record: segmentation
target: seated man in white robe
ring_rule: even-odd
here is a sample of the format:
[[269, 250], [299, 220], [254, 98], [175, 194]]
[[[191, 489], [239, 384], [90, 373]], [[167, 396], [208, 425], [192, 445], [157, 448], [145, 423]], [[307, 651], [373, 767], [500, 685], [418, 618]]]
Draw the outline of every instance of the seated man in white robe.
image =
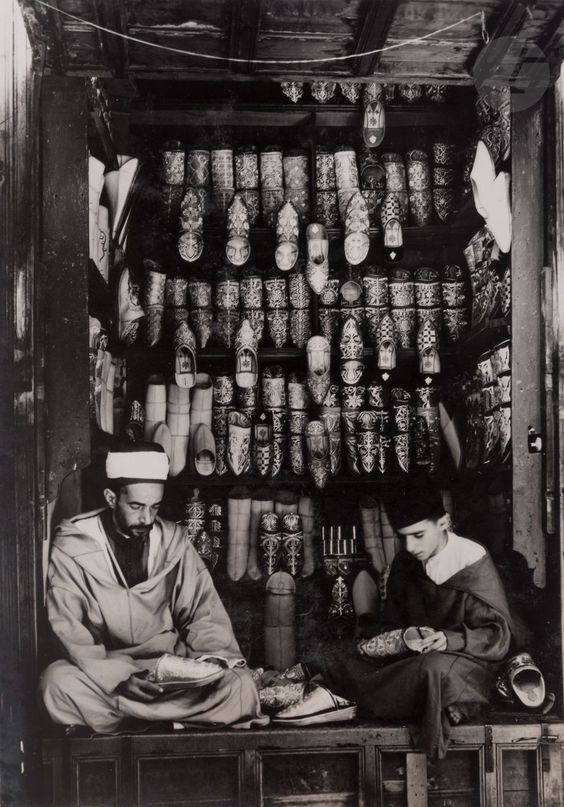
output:
[[[64, 658], [51, 664], [41, 676], [41, 691], [48, 713], [56, 723], [86, 726], [98, 732], [118, 731], [127, 718], [204, 725], [246, 727], [269, 722], [261, 713], [257, 690], [233, 633], [232, 626], [205, 565], [193, 547], [184, 527], [157, 517], [168, 472], [168, 460], [161, 447], [153, 444], [131, 444], [126, 450], [109, 452], [106, 462], [107, 486], [104, 493], [108, 508], [63, 521], [56, 531], [50, 555], [47, 598], [48, 617]], [[149, 678], [163, 654], [218, 663], [225, 669], [222, 677], [207, 686], [169, 691]]]

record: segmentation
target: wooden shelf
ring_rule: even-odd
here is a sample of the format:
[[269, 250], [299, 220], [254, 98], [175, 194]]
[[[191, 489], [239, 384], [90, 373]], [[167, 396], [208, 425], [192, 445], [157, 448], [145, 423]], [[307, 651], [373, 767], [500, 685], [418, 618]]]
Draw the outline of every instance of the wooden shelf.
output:
[[[151, 359], [172, 362], [174, 355], [173, 348], [159, 345], [154, 347], [146, 347], [142, 345], [135, 345], [128, 347], [117, 343], [111, 350], [114, 355], [136, 361]], [[306, 348], [286, 347], [278, 349], [273, 347], [266, 347], [258, 349], [258, 357], [260, 362], [281, 362], [301, 360], [306, 361]], [[197, 351], [198, 361], [234, 361], [234, 349], [227, 349], [216, 346]], [[440, 354], [443, 359], [459, 358], [465, 352], [457, 344], [441, 348]], [[399, 349], [397, 353], [397, 360], [399, 364], [414, 360], [418, 357], [415, 349]], [[372, 347], [364, 347], [364, 359], [370, 359], [374, 357], [376, 350]], [[333, 359], [339, 359], [339, 349], [335, 347], [330, 351]]]
[[[314, 489], [317, 493], [321, 493], [325, 490], [333, 490], [341, 486], [364, 485], [394, 486], [400, 484], [410, 476], [404, 473], [397, 473], [364, 475], [341, 474], [336, 477], [330, 477], [325, 488], [320, 491], [315, 487], [313, 480], [308, 473], [301, 477], [282, 473], [274, 478], [251, 475], [245, 475], [237, 477], [229, 473], [222, 476], [212, 475], [208, 477], [182, 472], [178, 477], [168, 477], [167, 484], [179, 488], [200, 488], [207, 485], [222, 487], [248, 486], [252, 488], [263, 487], [269, 488], [298, 487], [308, 487]], [[511, 464], [492, 464], [473, 469], [463, 469], [449, 473], [441, 473], [440, 468], [436, 475], [445, 485], [465, 483], [482, 478], [490, 478], [510, 475], [512, 471]]]
[[[459, 241], [466, 236], [471, 236], [478, 228], [480, 223], [476, 221], [460, 220], [458, 216], [449, 224], [434, 224], [422, 227], [412, 226], [403, 226], [404, 247], [408, 249], [413, 246], [425, 246], [437, 249], [444, 245]], [[260, 227], [254, 227], [249, 230], [251, 245], [271, 246], [273, 251], [276, 245], [274, 228]], [[206, 239], [226, 239], [226, 229], [216, 224], [208, 224], [204, 222], [203, 236], [205, 245]], [[344, 229], [340, 227], [327, 228], [329, 241], [344, 241]], [[371, 227], [369, 231], [370, 240], [381, 239], [381, 228]], [[302, 235], [305, 240], [305, 227], [302, 227]]]
[[201, 487], [207, 485], [222, 487], [232, 487], [239, 486], [275, 488], [294, 487], [304, 487], [313, 489], [318, 493], [343, 486], [362, 484], [396, 485], [407, 478], [406, 474], [393, 474], [364, 476], [346, 475], [341, 475], [329, 478], [326, 487], [320, 491], [315, 487], [313, 479], [307, 473], [300, 477], [284, 474], [279, 475], [273, 478], [250, 475], [245, 475], [237, 477], [231, 474], [220, 476], [213, 474], [207, 477], [191, 474], [181, 473], [178, 477], [168, 477], [167, 485], [183, 488]]
[[476, 326], [472, 327], [461, 341], [457, 343], [457, 353], [476, 356], [491, 347], [501, 340], [510, 336], [510, 326], [507, 320], [503, 317], [499, 317], [483, 322]]
[[[361, 126], [363, 113], [361, 104], [294, 104], [289, 103], [269, 104], [234, 104], [226, 100], [222, 103], [194, 104], [187, 108], [151, 109], [133, 109], [130, 118], [132, 126], [203, 127], [207, 126], [264, 127], [288, 128], [306, 125], [334, 128]], [[454, 120], [459, 124], [473, 119], [474, 113], [471, 105], [458, 104], [432, 105], [401, 105], [386, 105], [386, 128], [410, 128], [414, 126], [450, 126]]]

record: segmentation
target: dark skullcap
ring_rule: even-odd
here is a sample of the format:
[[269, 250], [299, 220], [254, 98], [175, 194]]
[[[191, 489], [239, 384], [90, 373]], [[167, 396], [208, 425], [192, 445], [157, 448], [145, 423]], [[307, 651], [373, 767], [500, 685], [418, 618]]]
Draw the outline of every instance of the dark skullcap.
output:
[[403, 529], [424, 520], [430, 519], [437, 520], [446, 514], [440, 490], [427, 475], [412, 478], [406, 481], [387, 504], [387, 509], [392, 527], [396, 530]]

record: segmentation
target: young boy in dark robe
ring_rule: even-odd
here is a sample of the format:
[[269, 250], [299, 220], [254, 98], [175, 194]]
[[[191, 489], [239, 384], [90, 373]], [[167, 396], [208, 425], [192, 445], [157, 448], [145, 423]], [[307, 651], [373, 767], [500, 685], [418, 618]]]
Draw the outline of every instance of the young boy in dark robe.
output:
[[[362, 712], [376, 718], [391, 720], [418, 720], [420, 724], [419, 745], [430, 755], [445, 756], [451, 722], [458, 722], [474, 708], [491, 702], [498, 670], [511, 651], [513, 627], [504, 589], [492, 560], [484, 547], [451, 531], [440, 493], [428, 480], [419, 479], [407, 485], [389, 506], [390, 519], [402, 542], [402, 549], [393, 561], [387, 585], [387, 595], [381, 615], [363, 621], [357, 655], [339, 668], [331, 670], [326, 680], [330, 689], [355, 701]], [[377, 657], [375, 637], [391, 630], [409, 627], [427, 628], [417, 647], [419, 652], [393, 657]]]

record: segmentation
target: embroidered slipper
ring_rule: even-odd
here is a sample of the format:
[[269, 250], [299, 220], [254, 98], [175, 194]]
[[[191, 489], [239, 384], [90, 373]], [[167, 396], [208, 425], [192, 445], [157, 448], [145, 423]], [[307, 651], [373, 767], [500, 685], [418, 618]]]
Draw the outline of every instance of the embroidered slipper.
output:
[[400, 260], [403, 254], [403, 232], [401, 223], [402, 211], [401, 204], [395, 193], [387, 193], [382, 204], [380, 216], [383, 234], [384, 247], [386, 251], [387, 259], [391, 262], [396, 262]]
[[317, 685], [304, 696], [302, 701], [280, 711], [272, 718], [272, 722], [288, 725], [305, 726], [327, 723], [350, 721], [356, 717], [357, 707], [354, 703], [334, 694], [326, 686]]
[[203, 215], [201, 202], [194, 188], [189, 187], [182, 201], [180, 219], [180, 227], [181, 233], [178, 242], [178, 248], [180, 256], [185, 262], [193, 262], [197, 260], [201, 257], [203, 250]]
[[355, 317], [350, 314], [346, 319], [342, 327], [339, 346], [340, 354], [340, 374], [343, 381], [346, 385], [355, 385], [359, 383], [364, 372], [364, 349], [361, 329]]
[[385, 314], [378, 327], [376, 344], [377, 354], [377, 365], [379, 369], [386, 371], [392, 371], [396, 366], [397, 357], [396, 354], [396, 340], [394, 320], [389, 314]]
[[219, 665], [214, 663], [176, 656], [169, 654], [163, 654], [157, 662], [153, 670], [148, 676], [149, 680], [167, 690], [203, 687], [220, 679], [224, 674], [224, 669]]
[[431, 319], [425, 319], [419, 330], [417, 338], [417, 348], [419, 360], [419, 372], [425, 375], [430, 375], [439, 373], [441, 368], [439, 350], [438, 352], [439, 340], [437, 330]]
[[317, 487], [322, 490], [325, 486], [330, 472], [330, 456], [329, 437], [323, 422], [312, 420], [306, 427], [305, 435], [308, 457], [308, 467], [311, 475]]
[[329, 263], [328, 259], [329, 243], [326, 227], [322, 224], [318, 223], [310, 223], [306, 229], [307, 251], [308, 256], [306, 270], [306, 278], [312, 290], [317, 294], [321, 294], [327, 283], [329, 276]]
[[377, 416], [375, 410], [364, 410], [359, 413], [356, 421], [357, 439], [357, 449], [361, 467], [368, 475], [375, 470], [379, 453], [379, 435], [376, 430], [377, 424]]
[[345, 219], [345, 229], [344, 248], [346, 260], [352, 265], [357, 265], [366, 259], [370, 247], [369, 230], [369, 216], [366, 202], [360, 191], [356, 191], [351, 197], [346, 208]]
[[235, 476], [239, 476], [249, 471], [251, 459], [250, 449], [251, 433], [251, 425], [249, 417], [243, 412], [234, 411], [229, 414], [228, 425], [227, 464]]
[[275, 261], [278, 268], [283, 271], [288, 271], [293, 268], [296, 263], [298, 256], [299, 219], [297, 210], [291, 202], [286, 202], [280, 209], [277, 215], [276, 232], [276, 240]]
[[546, 690], [544, 678], [540, 670], [533, 660], [529, 653], [520, 653], [509, 659], [497, 680], [496, 687], [504, 699], [518, 703], [527, 708], [537, 710], [544, 704], [546, 696]]
[[362, 129], [363, 141], [368, 148], [375, 148], [380, 145], [384, 138], [385, 134], [385, 112], [383, 103], [385, 95], [384, 86], [376, 82], [370, 82], [365, 85], [363, 95], [364, 116]]
[[309, 339], [306, 347], [308, 367], [307, 380], [308, 388], [315, 403], [322, 404], [330, 385], [330, 374], [331, 350], [329, 341], [324, 336], [314, 336]]
[[248, 211], [240, 193], [236, 193], [232, 202], [227, 211], [227, 240], [225, 253], [228, 260], [231, 264], [238, 267], [244, 265], [250, 257], [251, 249], [249, 238], [249, 231], [250, 227]]
[[193, 333], [185, 321], [181, 321], [177, 327], [174, 339], [175, 365], [175, 379], [176, 383], [179, 387], [190, 388], [194, 386], [196, 382], [196, 341]]
[[253, 441], [252, 450], [253, 464], [258, 474], [263, 477], [267, 476], [271, 470], [273, 459], [273, 436], [272, 413], [263, 411], [256, 418], [253, 427]]
[[235, 380], [238, 387], [243, 388], [248, 388], [256, 386], [258, 382], [258, 371], [257, 342], [256, 334], [249, 321], [245, 319], [241, 323], [235, 337]]

